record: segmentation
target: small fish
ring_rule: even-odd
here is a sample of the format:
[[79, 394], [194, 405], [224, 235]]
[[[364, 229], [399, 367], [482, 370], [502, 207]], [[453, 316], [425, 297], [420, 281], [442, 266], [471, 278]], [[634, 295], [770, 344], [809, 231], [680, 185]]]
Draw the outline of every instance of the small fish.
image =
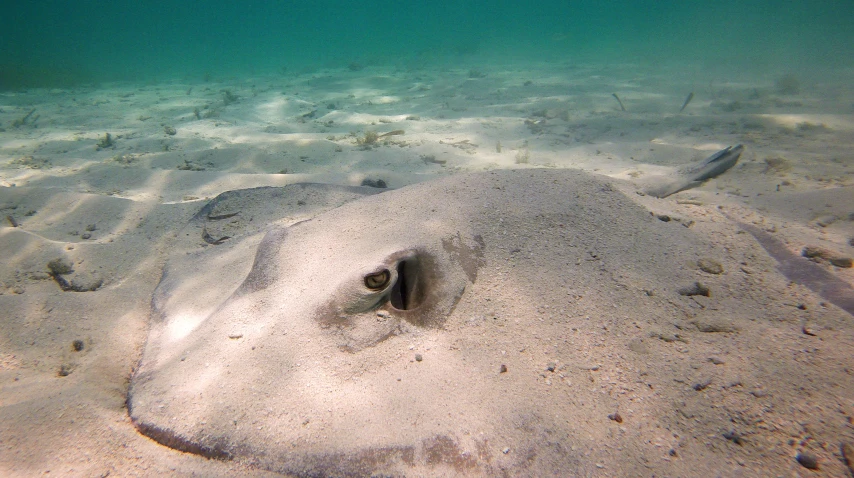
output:
[[684, 110], [694, 97], [694, 93], [690, 92], [683, 103], [679, 111], [680, 113]]
[[618, 102], [621, 108], [621, 110], [625, 112], [626, 110], [621, 100], [616, 93], [613, 93], [612, 95]]

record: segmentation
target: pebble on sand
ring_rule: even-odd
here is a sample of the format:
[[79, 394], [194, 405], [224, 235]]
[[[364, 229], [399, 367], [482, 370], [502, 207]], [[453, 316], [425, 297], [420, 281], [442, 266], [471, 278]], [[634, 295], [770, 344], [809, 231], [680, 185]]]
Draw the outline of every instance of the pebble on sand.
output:
[[698, 260], [698, 265], [699, 269], [706, 273], [713, 274], [719, 274], [723, 273], [723, 268], [721, 264], [711, 259], [706, 258], [702, 258]]
[[804, 467], [811, 470], [819, 470], [818, 458], [814, 455], [808, 452], [799, 452], [796, 458], [797, 462]]
[[710, 297], [710, 289], [699, 282], [695, 282], [693, 285], [689, 286], [683, 287], [677, 290], [678, 293], [683, 296], [703, 296]]
[[616, 412], [608, 415], [608, 418], [618, 423], [622, 423], [623, 421], [622, 416], [618, 413], [620, 412]]

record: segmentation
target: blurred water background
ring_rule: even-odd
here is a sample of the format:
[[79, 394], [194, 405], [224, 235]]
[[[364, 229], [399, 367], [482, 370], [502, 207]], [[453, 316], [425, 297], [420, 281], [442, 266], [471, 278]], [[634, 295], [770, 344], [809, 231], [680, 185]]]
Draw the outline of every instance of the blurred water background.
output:
[[209, 77], [302, 73], [320, 68], [358, 68], [383, 65], [408, 69], [464, 67], [487, 64], [522, 65], [530, 61], [551, 61], [567, 63], [602, 62], [739, 70], [755, 72], [813, 74], [848, 72], [854, 57], [854, 0], [612, 0], [548, 1], [468, 0], [413, 2], [382, 0], [247, 1], [197, 0], [158, 1], [45, 0], [36, 2], [3, 2], [0, 11], [0, 89], [68, 86], [73, 84], [120, 80], [199, 79]]

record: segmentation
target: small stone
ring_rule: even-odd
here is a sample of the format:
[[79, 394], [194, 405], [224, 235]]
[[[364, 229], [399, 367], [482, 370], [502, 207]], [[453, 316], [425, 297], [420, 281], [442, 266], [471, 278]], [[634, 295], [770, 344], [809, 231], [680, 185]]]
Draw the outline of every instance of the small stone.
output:
[[744, 441], [740, 435], [739, 435], [734, 431], [730, 431], [728, 432], [723, 434], [723, 437], [727, 439], [740, 446], [744, 445]]
[[803, 467], [812, 470], [819, 470], [818, 458], [814, 455], [808, 452], [801, 452], [797, 455], [796, 459]]
[[845, 268], [849, 268], [854, 267], [854, 259], [848, 257], [836, 255], [830, 251], [819, 247], [807, 246], [802, 250], [802, 256], [807, 258], [815, 262], [827, 261], [836, 267]]
[[64, 259], [60, 258], [56, 258], [48, 263], [47, 266], [51, 273], [51, 274], [56, 275], [68, 274], [74, 271], [70, 262]]
[[735, 326], [722, 320], [703, 321], [697, 320], [690, 323], [697, 327], [698, 331], [705, 333], [734, 333], [740, 330]]
[[550, 372], [554, 372], [556, 369], [556, 363], [554, 362], [549, 362], [546, 367], [546, 370]]
[[506, 365], [505, 364], [501, 364], [500, 368], [499, 373], [506, 373], [508, 370]]
[[82, 239], [86, 240], [91, 238], [91, 234], [87, 232], [88, 233], [83, 233], [81, 236]]
[[58, 373], [56, 374], [60, 377], [64, 377], [69, 375], [72, 371], [72, 367], [66, 364], [62, 364], [59, 369]]
[[103, 285], [103, 279], [97, 274], [84, 271], [73, 276], [70, 283], [70, 290], [77, 292], [84, 292], [95, 291]]
[[820, 217], [816, 219], [816, 224], [820, 226], [821, 227], [826, 227], [832, 224], [838, 220], [838, 218], [834, 215], [826, 215]]
[[840, 449], [844, 464], [845, 464], [852, 476], [854, 476], [854, 446], [846, 442], [840, 443]]
[[609, 414], [608, 417], [610, 419], [618, 423], [622, 423], [624, 421], [618, 411], [613, 414]]
[[508, 454], [510, 452], [510, 448], [508, 447], [506, 447], [502, 449], [502, 453], [504, 454]]
[[820, 248], [822, 247], [807, 246], [801, 251], [801, 255], [814, 262], [828, 261], [833, 265], [844, 269], [848, 269], [854, 266], [854, 260], [849, 257], [835, 255], [833, 252]]
[[806, 258], [812, 259], [819, 258], [825, 258], [831, 255], [831, 253], [825, 249], [813, 246], [806, 246], [802, 251], [802, 256]]
[[72, 342], [72, 344], [73, 350], [78, 352], [83, 350], [84, 348], [84, 343], [82, 340], [78, 339]]
[[706, 273], [713, 274], [717, 275], [723, 273], [723, 268], [721, 264], [711, 259], [703, 258], [698, 261], [698, 265], [699, 269]]
[[708, 297], [710, 296], [710, 292], [709, 288], [703, 285], [699, 282], [695, 282], [692, 286], [682, 287], [677, 291], [680, 295], [685, 296], [703, 296]]
[[97, 230], [97, 228], [96, 224], [90, 224], [86, 226], [85, 230], [89, 232], [93, 232], [93, 231]]
[[416, 354], [415, 356], [415, 360], [418, 362], [420, 362], [424, 359], [423, 358], [421, 354]]
[[164, 126], [164, 131], [166, 134], [171, 136], [176, 134], [177, 132], [175, 128], [167, 125], [168, 126]]
[[387, 188], [387, 184], [384, 180], [380, 179], [374, 180], [367, 178], [362, 181], [361, 185], [364, 186], [372, 187], [377, 188]]

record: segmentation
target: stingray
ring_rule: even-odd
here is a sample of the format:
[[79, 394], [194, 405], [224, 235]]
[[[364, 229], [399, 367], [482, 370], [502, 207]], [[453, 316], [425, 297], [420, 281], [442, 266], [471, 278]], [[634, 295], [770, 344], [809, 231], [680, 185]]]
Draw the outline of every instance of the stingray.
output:
[[[625, 195], [606, 178], [572, 170], [527, 169], [463, 174], [376, 194], [376, 189], [304, 185], [236, 192], [205, 207], [180, 235], [154, 294], [149, 336], [128, 393], [129, 414], [140, 432], [169, 447], [213, 458], [241, 460], [264, 469], [301, 476], [528, 474], [598, 473], [590, 454], [605, 437], [595, 434], [606, 414], [604, 396], [586, 380], [614, 350], [600, 348], [606, 341], [629, 337], [638, 329], [669, 323], [692, 299], [677, 292], [697, 280], [696, 260], [713, 253], [713, 247], [685, 226], [660, 221]], [[638, 305], [651, 312], [637, 316]]]

